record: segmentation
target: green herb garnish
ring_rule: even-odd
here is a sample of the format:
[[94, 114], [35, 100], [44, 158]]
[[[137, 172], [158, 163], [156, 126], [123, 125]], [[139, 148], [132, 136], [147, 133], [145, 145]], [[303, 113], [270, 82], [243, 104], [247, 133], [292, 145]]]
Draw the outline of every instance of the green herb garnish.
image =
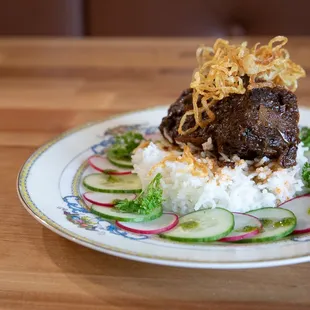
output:
[[307, 188], [310, 188], [310, 163], [308, 162], [306, 162], [303, 167], [302, 172], [302, 176], [304, 184]]
[[136, 199], [132, 200], [127, 200], [129, 199], [114, 201], [116, 202], [115, 206], [119, 211], [129, 213], [143, 214], [147, 214], [151, 213], [154, 209], [159, 207], [162, 208], [162, 204], [163, 200], [162, 193], [163, 193], [162, 188], [160, 184], [161, 174], [157, 174], [147, 187]]
[[131, 160], [131, 156], [133, 151], [138, 147], [142, 140], [144, 140], [143, 136], [139, 133], [131, 131], [121, 135], [117, 135], [115, 138], [115, 143], [109, 148], [108, 153], [109, 155], [114, 157], [114, 158], [122, 160]]
[[304, 144], [306, 147], [310, 147], [310, 128], [308, 127], [302, 127], [300, 130], [300, 135], [299, 135], [301, 140]]

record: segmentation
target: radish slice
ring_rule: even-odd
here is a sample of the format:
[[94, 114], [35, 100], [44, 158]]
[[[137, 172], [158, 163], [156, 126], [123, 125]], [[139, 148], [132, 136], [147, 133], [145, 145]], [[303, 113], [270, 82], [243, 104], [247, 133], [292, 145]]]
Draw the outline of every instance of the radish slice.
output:
[[310, 195], [308, 194], [306, 195], [297, 197], [290, 200], [280, 205], [279, 207], [282, 208], [289, 210], [295, 214], [297, 220], [297, 224], [295, 230], [292, 232], [295, 234], [307, 233], [310, 232]]
[[119, 168], [121, 169], [116, 170], [115, 167], [106, 157], [98, 155], [92, 155], [88, 160], [89, 165], [97, 171], [112, 175], [125, 175], [133, 173], [130, 171], [132, 170], [124, 169]]
[[219, 240], [221, 241], [228, 242], [237, 241], [257, 235], [260, 231], [262, 227], [262, 223], [259, 220], [259, 219], [253, 216], [247, 214], [237, 213], [233, 213], [235, 222], [234, 228], [232, 232], [227, 236]]
[[133, 200], [136, 198], [136, 194], [119, 194], [107, 193], [91, 192], [87, 192], [83, 194], [83, 198], [87, 201], [98, 206], [113, 207], [114, 205], [113, 201], [117, 199], [120, 200], [126, 199]]
[[163, 214], [162, 211], [162, 207], [160, 206], [155, 208], [148, 214], [140, 214], [132, 213], [120, 212], [117, 208], [113, 208], [100, 206], [92, 205], [90, 209], [91, 212], [96, 215], [105, 219], [124, 222], [146, 222], [151, 221], [158, 218]]
[[151, 221], [138, 223], [126, 222], [116, 221], [116, 225], [121, 228], [127, 231], [140, 234], [157, 234], [168, 231], [175, 227], [178, 223], [178, 217], [176, 214], [170, 213], [164, 213], [162, 216], [156, 219]]

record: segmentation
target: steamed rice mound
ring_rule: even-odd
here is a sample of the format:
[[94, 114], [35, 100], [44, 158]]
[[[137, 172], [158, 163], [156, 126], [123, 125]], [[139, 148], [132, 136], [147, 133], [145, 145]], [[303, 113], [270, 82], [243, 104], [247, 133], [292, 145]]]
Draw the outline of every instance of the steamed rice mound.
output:
[[174, 150], [167, 150], [159, 143], [149, 143], [137, 149], [132, 158], [134, 170], [140, 177], [144, 189], [157, 173], [161, 173], [162, 177], [161, 184], [163, 189], [164, 205], [164, 210], [184, 214], [204, 208], [221, 207], [233, 212], [246, 212], [264, 207], [275, 207], [285, 201], [294, 197], [297, 192], [301, 192], [304, 186], [301, 175], [303, 165], [308, 161], [304, 154], [306, 148], [299, 144], [297, 155], [297, 166], [285, 169], [279, 166], [275, 161], [271, 161], [265, 157], [258, 161], [250, 161], [241, 159], [234, 155], [231, 160], [235, 163], [235, 168], [219, 165], [217, 159], [203, 155], [195, 158], [187, 148], [182, 152]]

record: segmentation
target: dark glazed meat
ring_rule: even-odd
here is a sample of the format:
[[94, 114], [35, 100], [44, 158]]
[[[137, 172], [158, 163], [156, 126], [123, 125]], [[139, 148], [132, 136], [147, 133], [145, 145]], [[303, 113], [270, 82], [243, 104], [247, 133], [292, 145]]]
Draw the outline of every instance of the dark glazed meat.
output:
[[[277, 159], [280, 165], [286, 168], [296, 165], [296, 158], [297, 146], [299, 142], [299, 131], [298, 127], [299, 115], [296, 96], [291, 92], [283, 88], [277, 87], [273, 88], [265, 87], [246, 91], [245, 95], [234, 94], [216, 103], [212, 109], [216, 116], [215, 121], [205, 128], [199, 128], [191, 134], [182, 136], [178, 134], [178, 129], [181, 118], [187, 110], [192, 110], [192, 89], [185, 90], [178, 99], [169, 109], [167, 117], [163, 118], [160, 129], [164, 137], [174, 144], [180, 143], [190, 143], [202, 149], [202, 144], [206, 142], [211, 138], [217, 156], [222, 153], [230, 157], [235, 154], [244, 159], [248, 159], [261, 158], [266, 156], [272, 159]], [[193, 117], [189, 117], [184, 125], [184, 129], [193, 127], [195, 123]]]

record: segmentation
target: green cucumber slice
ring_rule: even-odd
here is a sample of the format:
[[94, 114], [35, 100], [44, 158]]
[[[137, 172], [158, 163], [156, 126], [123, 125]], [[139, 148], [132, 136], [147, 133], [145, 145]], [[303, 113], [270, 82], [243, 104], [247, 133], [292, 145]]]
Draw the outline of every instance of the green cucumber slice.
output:
[[107, 156], [108, 160], [113, 164], [119, 167], [124, 168], [133, 168], [133, 166], [130, 160], [122, 159], [115, 158], [111, 153], [110, 155], [108, 151]]
[[226, 236], [233, 230], [234, 226], [234, 215], [226, 209], [218, 208], [212, 209], [205, 209], [190, 213], [179, 218], [179, 224], [173, 229], [165, 233], [159, 235], [160, 237], [175, 241], [188, 242], [209, 242], [218, 240]]
[[280, 208], [262, 208], [260, 209], [251, 211], [246, 213], [258, 218], [262, 222], [263, 228], [262, 232], [253, 237], [244, 239], [238, 242], [261, 242], [274, 241], [282, 238], [288, 235], [293, 232], [296, 226], [297, 222], [296, 218], [293, 212], [286, 209]]
[[137, 174], [121, 175], [110, 175], [99, 173], [95, 173], [87, 176], [83, 179], [83, 184], [87, 189], [98, 192], [115, 193], [137, 193], [141, 192], [142, 188], [141, 182]]
[[123, 213], [119, 211], [119, 210], [115, 208], [92, 205], [90, 210], [94, 214], [103, 218], [107, 219], [120, 221], [125, 222], [145, 222], [153, 220], [158, 218], [162, 215], [163, 211], [162, 207], [158, 207], [153, 210], [150, 214], [143, 214]]

